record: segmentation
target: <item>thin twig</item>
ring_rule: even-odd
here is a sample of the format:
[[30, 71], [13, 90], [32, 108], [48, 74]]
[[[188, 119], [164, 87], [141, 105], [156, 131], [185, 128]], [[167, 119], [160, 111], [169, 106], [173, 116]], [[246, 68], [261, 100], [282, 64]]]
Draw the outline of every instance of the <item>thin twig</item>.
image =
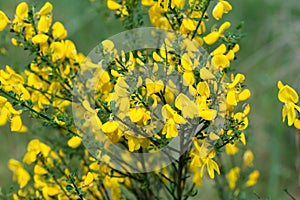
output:
[[289, 193], [287, 189], [284, 189], [284, 191], [292, 200], [296, 200], [296, 198], [292, 195]]

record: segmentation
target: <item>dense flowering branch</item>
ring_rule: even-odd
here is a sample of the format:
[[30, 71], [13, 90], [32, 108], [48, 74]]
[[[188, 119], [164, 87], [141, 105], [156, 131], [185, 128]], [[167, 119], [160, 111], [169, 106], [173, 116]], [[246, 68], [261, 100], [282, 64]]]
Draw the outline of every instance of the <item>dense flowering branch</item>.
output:
[[[22, 123], [21, 114], [27, 111], [35, 118], [43, 120], [44, 125], [58, 128], [63, 146], [36, 139], [29, 142], [22, 163], [12, 159], [8, 165], [20, 187], [19, 191], [13, 194], [14, 200], [28, 196], [39, 199], [115, 199], [128, 198], [128, 193], [139, 199], [158, 199], [165, 196], [174, 199], [186, 199], [196, 194], [196, 187], [201, 185], [206, 174], [222, 188], [220, 196], [230, 199], [239, 197], [257, 182], [260, 173], [252, 167], [254, 156], [250, 150], [244, 150], [240, 166], [235, 162], [225, 167], [219, 158], [225, 156], [232, 160], [246, 144], [248, 120], [251, 105], [239, 106], [250, 98], [251, 92], [246, 87], [244, 74], [233, 73], [232, 65], [240, 48], [238, 42], [241, 33], [230, 33], [231, 24], [228, 20], [220, 24], [219, 20], [233, 8], [228, 1], [220, 0], [216, 3], [209, 0], [106, 0], [107, 7], [114, 12], [126, 29], [141, 27], [144, 22], [143, 17], [147, 15], [152, 26], [167, 31], [162, 44], [155, 49], [142, 49], [127, 51], [119, 50], [112, 40], [104, 40], [96, 51], [103, 59], [96, 63], [91, 59], [77, 52], [75, 44], [67, 39], [68, 33], [61, 22], [54, 22], [52, 14], [53, 6], [48, 1], [38, 11], [24, 2], [17, 5], [14, 19], [10, 20], [3, 11], [0, 11], [0, 32], [9, 26], [13, 36], [11, 40], [12, 44], [30, 52], [34, 57], [21, 74], [8, 66], [0, 71], [0, 127], [11, 121], [11, 131], [20, 132], [31, 131]], [[298, 122], [295, 116], [298, 98], [290, 87], [279, 84], [279, 100], [286, 103], [283, 114], [288, 116], [288, 124], [297, 126]], [[164, 157], [152, 172], [145, 173], [147, 167], [156, 161], [145, 160], [142, 153], [150, 153], [158, 151], [165, 147]], [[83, 146], [83, 140], [89, 136], [95, 145], [103, 146], [95, 155], [88, 152]], [[110, 149], [114, 144], [129, 154], [118, 155]], [[122, 170], [116, 168], [111, 160], [117, 160], [117, 164]], [[86, 81], [77, 80], [81, 76], [88, 76]], [[167, 146], [174, 141], [179, 141], [177, 146]], [[212, 13], [208, 13], [209, 6], [214, 6]], [[163, 165], [172, 159], [171, 165]], [[208, 51], [198, 53], [200, 48]], [[134, 169], [137, 173], [131, 173], [129, 169]], [[71, 112], [71, 106], [76, 109]], [[122, 157], [128, 160], [117, 159]]]

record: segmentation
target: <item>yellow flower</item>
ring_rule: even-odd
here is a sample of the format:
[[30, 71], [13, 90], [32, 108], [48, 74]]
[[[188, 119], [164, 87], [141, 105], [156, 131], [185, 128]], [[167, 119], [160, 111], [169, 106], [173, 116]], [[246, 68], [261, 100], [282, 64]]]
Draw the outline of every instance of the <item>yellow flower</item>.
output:
[[167, 104], [162, 107], [162, 116], [167, 119], [174, 119], [175, 122], [179, 124], [185, 124], [186, 122], [186, 120], [175, 111], [173, 110], [169, 104]]
[[206, 120], [211, 121], [215, 119], [217, 115], [217, 111], [213, 109], [206, 109], [204, 110], [200, 110], [200, 117]]
[[208, 80], [215, 79], [215, 77], [212, 72], [207, 69], [208, 68], [202, 67], [200, 70], [200, 78], [204, 80], [204, 81]]
[[40, 153], [46, 158], [47, 158], [50, 152], [51, 148], [47, 145], [43, 143], [36, 139], [32, 139], [28, 144], [27, 149], [27, 153], [24, 155], [23, 162], [29, 165], [34, 162], [35, 162], [38, 154]]
[[103, 124], [101, 128], [102, 128], [102, 130], [108, 137], [111, 141], [111, 142], [115, 143], [119, 141], [123, 134], [121, 130], [119, 128], [118, 123], [112, 120], [109, 120], [109, 121]]
[[2, 84], [2, 89], [8, 92], [12, 91], [13, 92], [20, 96], [20, 100], [26, 100], [30, 99], [30, 94], [27, 89], [23, 86], [24, 82], [24, 78], [20, 75], [18, 74], [12, 69], [8, 66], [6, 66], [6, 70], [0, 70], [0, 74], [1, 74], [0, 80]]
[[260, 175], [260, 174], [258, 170], [254, 170], [248, 177], [248, 179], [246, 183], [246, 186], [249, 187], [250, 187], [256, 184], [258, 179]]
[[[150, 8], [148, 12], [149, 14], [149, 18], [153, 26], [167, 29], [171, 29], [170, 23], [169, 23], [167, 18], [163, 16], [163, 12], [164, 14], [166, 12], [168, 8], [166, 4], [161, 6], [160, 2], [155, 2]], [[167, 1], [164, 2], [167, 3]]]
[[[161, 56], [156, 52], [153, 52], [153, 59], [157, 62], [162, 62], [163, 60]], [[158, 65], [156, 63], [154, 64]], [[155, 66], [157, 67], [159, 66]]]
[[124, 79], [125, 78], [120, 77], [115, 85], [115, 91], [113, 94], [113, 98], [116, 102], [116, 103], [119, 108], [119, 116], [121, 119], [125, 117], [129, 112], [129, 108], [130, 104], [129, 99], [130, 98], [127, 91], [128, 87], [129, 87]]
[[197, 116], [199, 116], [199, 112], [196, 103], [192, 101], [185, 95], [181, 93], [177, 96], [177, 97], [175, 101], [175, 107], [181, 110], [183, 117], [186, 118], [188, 117], [192, 119]]
[[30, 24], [31, 25], [27, 25], [25, 28], [26, 34], [25, 38], [27, 39], [25, 40], [29, 40], [34, 36], [35, 32], [34, 27]]
[[236, 186], [237, 180], [239, 179], [240, 173], [240, 169], [239, 167], [235, 167], [231, 169], [226, 175], [227, 180], [229, 185], [229, 187], [232, 191]]
[[64, 42], [65, 50], [65, 55], [66, 57], [71, 59], [75, 59], [75, 57], [77, 53], [76, 47], [74, 43], [73, 42], [69, 40], [65, 40]]
[[48, 36], [44, 34], [39, 34], [35, 35], [32, 39], [33, 44], [42, 44], [46, 43], [49, 37], [50, 36]]
[[293, 125], [296, 119], [296, 111], [297, 109], [299, 113], [300, 111], [300, 107], [296, 105], [298, 103], [299, 99], [299, 97], [297, 93], [294, 89], [287, 85], [283, 85], [281, 81], [279, 81], [278, 84], [279, 91], [278, 94], [278, 98], [284, 105], [282, 111], [282, 119], [284, 122], [287, 116], [288, 120], [288, 124], [289, 126]]
[[139, 150], [141, 146], [139, 139], [135, 137], [131, 136], [127, 135], [129, 136], [126, 136], [126, 137], [128, 141], [128, 147], [130, 152], [132, 152], [136, 150]]
[[[193, 157], [192, 159], [191, 166], [194, 171], [196, 170], [196, 171], [193, 178], [193, 182], [197, 185], [201, 185], [202, 179], [204, 172], [205, 167], [206, 167], [209, 177], [213, 179], [215, 176], [215, 172], [220, 175], [220, 170], [218, 165], [213, 159], [216, 155], [216, 151], [212, 150], [209, 150], [208, 147], [209, 144], [205, 142], [204, 141], [200, 147], [196, 138], [195, 139], [194, 137], [193, 142], [195, 146], [195, 152], [193, 152]], [[200, 168], [200, 170], [197, 169]]]
[[86, 186], [91, 184], [93, 182], [94, 178], [92, 173], [90, 172], [88, 172], [88, 173], [84, 180], [84, 185], [86, 185]]
[[232, 10], [232, 6], [226, 1], [220, 0], [219, 1], [215, 7], [214, 8], [212, 12], [213, 17], [217, 20], [221, 19], [224, 13], [227, 13]]
[[54, 121], [57, 125], [64, 126], [67, 124], [65, 122], [58, 119], [57, 116], [54, 116]]
[[203, 81], [204, 82], [199, 82], [197, 85], [197, 91], [200, 95], [205, 97], [208, 98], [210, 97], [210, 90], [208, 85], [207, 82]]
[[178, 134], [178, 130], [174, 120], [172, 119], [168, 119], [163, 128], [162, 133], [163, 134], [165, 135], [166, 133], [166, 138], [173, 138], [177, 136]]
[[118, 129], [118, 124], [114, 121], [109, 121], [107, 122], [102, 125], [102, 129], [104, 133], [112, 133], [117, 131]]
[[41, 16], [45, 15], [44, 16], [51, 14], [53, 7], [51, 3], [48, 2], [47, 1], [44, 5], [37, 14], [37, 15]]
[[181, 58], [181, 62], [182, 66], [185, 71], [193, 71], [193, 67], [194, 69], [193, 64], [191, 58], [186, 52], [185, 54], [183, 54]]
[[230, 27], [231, 26], [230, 22], [224, 22], [220, 27], [218, 31], [214, 31], [210, 33], [203, 38], [205, 43], [209, 45], [211, 45], [215, 43], [220, 37], [224, 37], [223, 36], [224, 31]]
[[114, 43], [110, 40], [105, 40], [101, 42], [102, 46], [104, 50], [104, 51], [109, 52], [113, 50], [114, 48]]
[[163, 80], [162, 82], [161, 80], [153, 82], [151, 79], [147, 78], [146, 79], [146, 84], [147, 94], [150, 95], [157, 93], [158, 93], [163, 90], [164, 86]]
[[206, 163], [207, 169], [207, 171], [210, 178], [213, 179], [215, 175], [215, 171], [219, 176], [220, 172], [218, 164], [211, 158], [214, 158], [215, 154], [214, 152], [212, 153], [213, 152], [209, 153], [206, 159], [204, 159], [204, 166]]
[[61, 40], [65, 38], [66, 36], [67, 38], [67, 31], [64, 27], [62, 23], [59, 22], [55, 22], [52, 27], [52, 34], [54, 38]]
[[74, 136], [70, 138], [67, 143], [69, 147], [74, 148], [74, 149], [78, 147], [79, 147], [82, 142], [82, 139], [78, 136]]
[[0, 31], [3, 31], [10, 22], [10, 21], [4, 12], [0, 10]]
[[111, 10], [117, 10], [123, 7], [122, 6], [122, 5], [119, 4], [112, 0], [107, 0], [107, 7]]
[[58, 185], [54, 185], [56, 186], [46, 186], [42, 188], [42, 193], [44, 198], [47, 200], [53, 199], [53, 197], [57, 195], [59, 193], [60, 189]]
[[0, 126], [2, 126], [6, 124], [9, 118], [10, 114], [10, 113], [6, 105], [6, 104], [10, 104], [9, 103], [5, 97], [0, 96]]
[[204, 119], [210, 121], [215, 119], [217, 115], [217, 111], [209, 108], [208, 98], [210, 98], [210, 90], [208, 85], [207, 82], [203, 81], [204, 82], [199, 82], [197, 86], [197, 92], [201, 95], [197, 97], [196, 101], [198, 106], [199, 116]]
[[181, 116], [174, 111], [169, 104], [167, 104], [162, 107], [162, 116], [167, 120], [165, 124], [163, 129], [162, 134], [166, 134], [166, 138], [171, 138], [176, 137], [178, 133], [178, 129], [176, 125], [177, 124], [185, 124], [186, 122], [186, 120]]
[[297, 118], [294, 122], [294, 125], [296, 129], [300, 130], [300, 120], [298, 119]]
[[203, 38], [204, 42], [209, 45], [212, 45], [213, 44], [218, 40], [220, 36], [219, 32], [215, 31], [214, 31], [210, 33]]
[[138, 106], [135, 108], [130, 109], [129, 114], [129, 116], [132, 122], [137, 123], [139, 125], [146, 125], [151, 118], [150, 116], [150, 112], [148, 111], [144, 108]]
[[16, 8], [16, 16], [21, 20], [23, 20], [28, 17], [28, 6], [26, 2], [21, 2]]
[[[227, 49], [225, 45], [226, 44], [220, 44], [212, 53], [213, 57], [212, 58], [212, 63], [215, 68], [222, 70], [228, 67], [229, 67], [231, 59], [232, 60], [233, 60], [234, 56], [234, 54], [233, 50], [230, 50], [230, 56], [229, 54], [223, 55], [226, 53]], [[232, 57], [233, 55], [233, 58]]]
[[10, 117], [11, 117], [11, 131], [16, 132], [26, 132], [27, 130], [27, 129], [22, 123], [21, 117], [20, 116], [21, 112], [20, 111], [16, 111], [11, 104], [7, 100], [5, 97], [0, 96], [0, 126], [1, 126], [5, 125]]
[[239, 74], [235, 74], [237, 75], [235, 76], [230, 77], [232, 78], [232, 83], [228, 85], [229, 90], [230, 89], [233, 88], [240, 83], [243, 83], [245, 80], [245, 76], [243, 74], [237, 73]]
[[254, 156], [251, 150], [247, 150], [244, 152], [243, 159], [243, 167], [247, 167], [251, 165], [252, 165], [253, 159], [254, 161]]
[[212, 62], [216, 68], [220, 69], [221, 70], [225, 69], [225, 68], [229, 67], [230, 63], [228, 59], [225, 55], [215, 55], [214, 57], [213, 55]]
[[235, 55], [239, 50], [239, 45], [237, 44], [232, 48], [234, 49], [230, 49], [227, 53], [226, 56], [229, 61], [231, 61], [235, 59]]
[[234, 115], [234, 119], [236, 120], [239, 125], [237, 126], [238, 130], [245, 130], [248, 126], [248, 117], [243, 114], [245, 113], [239, 112]]
[[154, 0], [142, 0], [142, 5], [145, 6], [151, 6], [155, 3]]
[[48, 171], [44, 168], [38, 164], [36, 164], [34, 168], [34, 173], [38, 175], [43, 175], [48, 173]]
[[88, 125], [95, 131], [97, 131], [101, 129], [102, 123], [100, 119], [97, 114], [97, 110], [92, 109], [89, 102], [86, 100], [85, 99], [82, 103], [82, 105], [85, 110], [84, 116], [87, 120]]
[[38, 28], [39, 33], [47, 33], [50, 27], [52, 20], [52, 18], [44, 15], [42, 15], [39, 20], [37, 30]]
[[50, 47], [52, 55], [52, 61], [55, 62], [64, 60], [65, 56], [65, 46], [63, 42], [55, 42], [51, 43]]
[[174, 0], [170, 1], [171, 3], [171, 8], [174, 8], [175, 6], [182, 9], [184, 7], [185, 1], [186, 0], [175, 0], [173, 1]]
[[22, 123], [21, 116], [20, 118], [20, 113], [15, 115], [14, 115], [11, 120], [11, 131], [16, 132], [26, 132], [27, 130], [27, 129]]
[[193, 85], [195, 82], [194, 72], [193, 71], [194, 67], [192, 61], [190, 57], [186, 52], [182, 57], [181, 59], [181, 63], [184, 70], [183, 77], [183, 84], [186, 86]]
[[196, 24], [195, 26], [194, 21], [188, 18], [184, 18], [182, 21], [182, 26], [189, 31], [194, 31], [196, 28]]
[[10, 159], [8, 163], [8, 168], [14, 173], [13, 178], [15, 181], [17, 178], [17, 181], [21, 189], [27, 185], [31, 178], [29, 173], [25, 170], [20, 162], [16, 160], [12, 159]]
[[246, 89], [242, 90], [240, 84], [244, 82], [245, 80], [245, 76], [242, 74], [237, 74], [236, 76], [232, 77], [232, 83], [230, 83], [227, 87], [228, 89], [226, 99], [226, 103], [230, 106], [236, 106], [238, 102], [243, 101], [245, 101], [249, 99], [251, 95], [251, 93], [249, 89]]
[[230, 155], [234, 155], [239, 152], [237, 151], [239, 150], [236, 146], [237, 143], [231, 144], [230, 143], [225, 146], [226, 152], [226, 154]]

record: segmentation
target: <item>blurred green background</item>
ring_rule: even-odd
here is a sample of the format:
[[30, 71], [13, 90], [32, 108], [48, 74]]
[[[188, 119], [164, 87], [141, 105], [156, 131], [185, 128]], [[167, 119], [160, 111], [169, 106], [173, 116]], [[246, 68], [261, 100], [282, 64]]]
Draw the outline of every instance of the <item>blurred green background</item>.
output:
[[[250, 148], [255, 152], [255, 165], [260, 170], [261, 176], [254, 192], [263, 199], [269, 198], [274, 199], [291, 199], [284, 190], [287, 189], [296, 199], [300, 197], [300, 189], [297, 182], [298, 175], [297, 166], [297, 155], [295, 143], [295, 134], [300, 134], [294, 128], [290, 128], [281, 122], [281, 104], [277, 99], [277, 81], [280, 80], [293, 86], [300, 92], [300, 84], [299, 80], [300, 74], [300, 7], [299, 0], [263, 0], [230, 0], [234, 10], [224, 18], [231, 21], [233, 26], [237, 26], [241, 21], [245, 21], [244, 32], [245, 36], [241, 42], [241, 49], [238, 55], [238, 59], [233, 63], [233, 67], [240, 73], [245, 73], [247, 78], [246, 83], [252, 92], [251, 104], [250, 126], [247, 131]], [[104, 6], [98, 3], [91, 4], [88, 0], [49, 0], [54, 6], [54, 21], [62, 21], [68, 31], [68, 37], [75, 42], [78, 51], [86, 54], [100, 41], [121, 31], [123, 27]], [[12, 173], [8, 170], [7, 165], [9, 158], [21, 159], [26, 150], [26, 144], [35, 132], [43, 135], [43, 129], [38, 122], [30, 122], [31, 127], [36, 127], [34, 132], [22, 134], [10, 132], [8, 126], [0, 127], [0, 186], [7, 190], [12, 183]], [[4, 68], [6, 63], [16, 69], [24, 68], [28, 64], [29, 56], [21, 48], [11, 47], [8, 37], [1, 33], [0, 48], [4, 47], [8, 52], [4, 55], [0, 55], [0, 67]], [[15, 0], [4, 1], [0, 0], [0, 7], [11, 19], [19, 1]], [[214, 199], [214, 193], [208, 194], [214, 186], [207, 180], [205, 186], [198, 191], [204, 195], [202, 199]], [[39, 7], [45, 2], [44, 0], [26, 1]], [[259, 199], [254, 193], [251, 199]], [[47, 134], [51, 134], [48, 129]]]

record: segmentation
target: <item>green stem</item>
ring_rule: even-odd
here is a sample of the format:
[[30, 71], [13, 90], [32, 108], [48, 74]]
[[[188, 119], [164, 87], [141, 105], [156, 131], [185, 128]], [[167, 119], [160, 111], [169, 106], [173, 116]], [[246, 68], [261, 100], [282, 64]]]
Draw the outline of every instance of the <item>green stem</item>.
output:
[[55, 182], [60, 188], [67, 197], [70, 198], [70, 197], [67, 193], [64, 188], [57, 179], [53, 172], [48, 167], [45, 162], [44, 159], [43, 155], [40, 159], [42, 163], [45, 168], [50, 174], [54, 180]]
[[31, 112], [36, 114], [38, 116], [48, 121], [62, 129], [63, 129], [76, 136], [82, 137], [80, 136], [76, 133], [68, 128], [61, 125], [55, 122], [49, 117], [48, 116], [38, 112], [26, 104], [26, 102], [20, 100], [15, 97], [2, 89], [0, 89], [0, 92], [4, 94], [15, 101], [19, 102], [21, 106], [27, 109]]
[[55, 94], [52, 94], [46, 91], [41, 90], [36, 88], [32, 86], [30, 86], [26, 84], [24, 84], [24, 87], [26, 87], [36, 91], [38, 91], [44, 94], [45, 96], [45, 94], [56, 97], [57, 98], [64, 100], [71, 101], [73, 100], [71, 99], [62, 97]]
[[83, 196], [80, 192], [76, 184], [75, 183], [75, 179], [74, 181], [73, 177], [69, 176], [70, 179], [74, 188], [75, 188], [75, 190], [78, 195], [80, 200], [84, 200]]
[[191, 39], [193, 40], [196, 35], [199, 28], [201, 24], [206, 11], [207, 10], [211, 0], [209, 0], [205, 1], [205, 3], [204, 8], [201, 14], [201, 17], [196, 27], [195, 31], [194, 31]]
[[[169, 195], [170, 194], [173, 198], [174, 199], [176, 199], [176, 197], [174, 193], [173, 191], [172, 193], [172, 189], [169, 188], [166, 183], [165, 183], [160, 179], [162, 178], [157, 175], [158, 177], [158, 179], [162, 184], [167, 191]], [[162, 173], [160, 173], [161, 176], [167, 180], [172, 184], [174, 184], [174, 182], [167, 177]]]
[[185, 181], [183, 180], [182, 176], [185, 164], [186, 158], [185, 160], [186, 154], [186, 152], [183, 153], [184, 149], [183, 150], [184, 144], [184, 139], [182, 134], [180, 134], [180, 155], [181, 155], [178, 162], [178, 169], [177, 173], [178, 173], [177, 177], [177, 181], [176, 186], [177, 186], [176, 190], [177, 196], [177, 200], [181, 200], [182, 198], [182, 197], [184, 186]]

